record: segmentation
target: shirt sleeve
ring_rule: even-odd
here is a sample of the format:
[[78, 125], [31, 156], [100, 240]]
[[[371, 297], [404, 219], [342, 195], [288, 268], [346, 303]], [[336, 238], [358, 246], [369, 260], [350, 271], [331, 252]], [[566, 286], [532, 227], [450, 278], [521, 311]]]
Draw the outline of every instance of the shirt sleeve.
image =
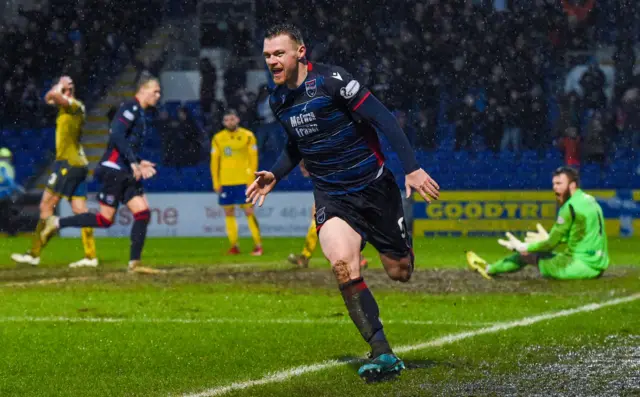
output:
[[[276, 183], [285, 177], [299, 164], [302, 159], [302, 157], [297, 146], [297, 143], [288, 136], [287, 137], [286, 143], [284, 149], [270, 170], [274, 175], [276, 179]], [[276, 118], [286, 133], [287, 127], [277, 115]], [[278, 114], [277, 113], [273, 106], [271, 100], [269, 100], [269, 105], [274, 115]]]
[[567, 241], [574, 218], [574, 213], [570, 203], [561, 207], [556, 221], [549, 233], [549, 236], [546, 240], [534, 243], [527, 244], [527, 251], [532, 253], [541, 252], [550, 252], [562, 243]]
[[356, 122], [366, 122], [373, 126], [387, 138], [392, 149], [398, 156], [406, 175], [420, 168], [408, 138], [398, 123], [394, 115], [365, 87], [342, 68], [335, 67], [325, 79], [325, 83], [334, 101], [347, 109]]
[[136, 163], [138, 160], [130, 144], [127, 139], [127, 135], [136, 121], [136, 113], [128, 104], [122, 104], [111, 122], [110, 137], [114, 145], [120, 154], [126, 159], [128, 163]]
[[291, 172], [300, 162], [302, 158], [296, 143], [292, 139], [288, 138], [285, 148], [273, 166], [271, 171], [275, 176], [277, 182], [278, 182]]
[[255, 173], [258, 167], [258, 150], [257, 143], [254, 133], [248, 130], [249, 137], [248, 142], [248, 156], [249, 168], [250, 174], [248, 183], [252, 183], [255, 178]]
[[214, 190], [217, 190], [221, 185], [220, 177], [219, 173], [220, 169], [220, 161], [221, 157], [220, 148], [216, 138], [216, 136], [212, 139], [211, 152], [211, 162], [210, 167]]
[[67, 100], [69, 104], [66, 109], [76, 112], [74, 111], [81, 110], [83, 114], [84, 112], [85, 114], [85, 108], [83, 104], [79, 101], [77, 99], [71, 98], [66, 97]]

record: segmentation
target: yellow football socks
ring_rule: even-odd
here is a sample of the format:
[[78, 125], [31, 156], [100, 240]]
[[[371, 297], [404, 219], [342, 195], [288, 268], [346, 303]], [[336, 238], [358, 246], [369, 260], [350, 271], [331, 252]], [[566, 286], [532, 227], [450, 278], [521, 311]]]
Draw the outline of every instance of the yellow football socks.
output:
[[312, 255], [317, 245], [318, 239], [318, 235], [316, 229], [316, 224], [315, 219], [312, 219], [311, 223], [309, 227], [304, 246], [302, 253], [306, 258], [310, 258]]
[[96, 259], [96, 248], [94, 235], [93, 228], [86, 227], [81, 229], [81, 233], [83, 246], [85, 255], [85, 258], [92, 259]]
[[32, 246], [29, 252], [33, 257], [40, 257], [41, 251], [43, 247], [40, 235], [46, 224], [46, 220], [40, 218], [35, 229], [32, 239]]
[[252, 236], [255, 246], [257, 247], [261, 246], [261, 238], [259, 225], [257, 219], [255, 215], [249, 215], [247, 218], [248, 222], [248, 226]]
[[225, 220], [227, 235], [230, 243], [232, 247], [237, 245], [238, 241], [238, 226], [236, 218], [232, 215], [233, 216], [225, 216]]

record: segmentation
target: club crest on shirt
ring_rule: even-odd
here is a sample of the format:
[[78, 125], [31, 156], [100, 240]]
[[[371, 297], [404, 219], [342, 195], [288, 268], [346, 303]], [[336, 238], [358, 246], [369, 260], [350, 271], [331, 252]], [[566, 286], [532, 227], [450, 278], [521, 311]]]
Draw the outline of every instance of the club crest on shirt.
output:
[[314, 97], [315, 96], [317, 92], [316, 79], [313, 79], [306, 82], [305, 83], [306, 94], [310, 97]]

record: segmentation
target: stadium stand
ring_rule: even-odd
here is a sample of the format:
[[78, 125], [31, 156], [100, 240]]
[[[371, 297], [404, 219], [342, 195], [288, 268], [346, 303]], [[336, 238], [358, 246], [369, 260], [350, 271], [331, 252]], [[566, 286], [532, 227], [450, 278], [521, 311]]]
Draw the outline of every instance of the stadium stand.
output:
[[[384, 13], [384, 7], [354, 17], [346, 5], [336, 13], [331, 2], [315, 2], [315, 7], [307, 7], [292, 1], [279, 1], [275, 9], [304, 28], [311, 60], [342, 65], [351, 71], [391, 108], [404, 111], [408, 119], [406, 128], [415, 130], [421, 163], [441, 179], [445, 189], [536, 189], [547, 185], [550, 171], [574, 155], [585, 172], [584, 187], [623, 188], [638, 185], [635, 156], [638, 138], [636, 123], [640, 101], [637, 96], [640, 79], [633, 71], [638, 31], [637, 18], [620, 18], [620, 4], [611, 1], [593, 2], [549, 1], [534, 2], [514, 1], [511, 12], [497, 12], [489, 1], [483, 6], [473, 6], [471, 2], [418, 2], [413, 5], [385, 4], [393, 13]], [[274, 161], [283, 137], [264, 106], [264, 90], [259, 90], [257, 96], [247, 91], [235, 74], [243, 69], [233, 66], [225, 74], [226, 104], [238, 109], [245, 124], [256, 131], [261, 149], [261, 166], [267, 167]], [[211, 134], [220, 128], [209, 103], [200, 109], [197, 102], [165, 103], [165, 110], [174, 118], [180, 106], [185, 106], [194, 120]], [[278, 188], [297, 190], [311, 187], [296, 171]], [[182, 172], [197, 174], [208, 180], [207, 165], [204, 161], [200, 166], [170, 171], [169, 181]], [[580, 93], [564, 89], [571, 70], [585, 68], [577, 83]], [[575, 130], [577, 154], [569, 155], [566, 136]], [[186, 190], [210, 190], [209, 180], [185, 185]], [[603, 71], [609, 61], [617, 69], [616, 81], [610, 81]], [[262, 29], [270, 21], [258, 20], [255, 43], [259, 53]], [[173, 190], [173, 184], [155, 181], [153, 189]], [[266, 9], [266, 2], [258, 2], [258, 16], [269, 15], [260, 8]], [[236, 53], [238, 60], [230, 63], [237, 66], [243, 54]], [[612, 49], [608, 55], [601, 49], [604, 45]], [[395, 18], [396, 24], [389, 23], [388, 18]], [[623, 23], [610, 24], [612, 18]], [[525, 32], [513, 36], [512, 31]]]
[[[19, 11], [19, 18], [10, 20], [0, 35], [0, 52], [5, 55], [0, 59], [0, 125], [1, 137], [0, 146], [6, 146], [14, 152], [17, 178], [20, 184], [28, 184], [27, 180], [33, 180], [51, 161], [55, 144], [55, 110], [45, 106], [42, 99], [53, 80], [61, 74], [69, 74], [76, 82], [80, 96], [89, 108], [105, 91], [112, 79], [146, 38], [160, 17], [158, 1], [154, 0], [115, 1], [107, 0], [92, 0], [81, 3], [58, 0], [50, 0], [44, 5], [39, 3], [32, 9]], [[143, 13], [131, 11], [142, 9], [149, 11]]]
[[[269, 22], [265, 8], [278, 12], [304, 27], [312, 60], [343, 65], [373, 90], [388, 106], [406, 115], [407, 129], [414, 130], [420, 162], [443, 182], [443, 189], [536, 189], [547, 185], [550, 171], [576, 155], [585, 174], [584, 187], [614, 188], [640, 187], [636, 155], [640, 139], [640, 76], [634, 73], [635, 49], [639, 36], [638, 18], [623, 15], [619, 1], [513, 1], [509, 11], [494, 10], [493, 2], [435, 1], [410, 3], [382, 2], [383, 7], [353, 15], [347, 5], [335, 10], [334, 3], [315, 1], [313, 8], [290, 0], [274, 2], [256, 1], [254, 40], [246, 39], [252, 30], [240, 25], [223, 44], [235, 51], [225, 71], [218, 71], [214, 65], [202, 66], [203, 80], [214, 86], [224, 83], [224, 89], [205, 88], [203, 101], [166, 102], [156, 111], [164, 117], [164, 123], [153, 122], [157, 133], [146, 141], [144, 156], [160, 164], [158, 178], [146, 183], [147, 191], [211, 191], [208, 161], [201, 153], [208, 151], [206, 140], [219, 128], [220, 111], [226, 106], [237, 108], [244, 125], [254, 130], [259, 140], [261, 168], [273, 163], [285, 137], [265, 105], [266, 87], [253, 93], [244, 86], [245, 74], [252, 61], [246, 61], [246, 54], [258, 54], [264, 28]], [[122, 42], [129, 56], [145, 35], [117, 29], [103, 30], [114, 21], [111, 7], [107, 13], [72, 9], [61, 3], [28, 23], [26, 28], [11, 28], [1, 36], [3, 48], [54, 48], [57, 40], [75, 49], [74, 40], [87, 44], [81, 65], [67, 65], [82, 71], [90, 88], [103, 81], [91, 56], [102, 52], [117, 60], [123, 54], [117, 44]], [[49, 66], [37, 75], [27, 67], [36, 60], [18, 56], [0, 65], [3, 86], [0, 92], [3, 144], [14, 150], [20, 180], [37, 172], [39, 160], [52, 150], [51, 115], [44, 115], [40, 124], [30, 125], [36, 118], [21, 117], [10, 107], [20, 102], [22, 108], [43, 106], [34, 98], [33, 85], [40, 97], [57, 67], [66, 63], [56, 51], [35, 49], [28, 53], [39, 53], [48, 58], [36, 61]], [[189, 146], [183, 130], [165, 133], [181, 107], [187, 110], [191, 133], [201, 144]], [[310, 189], [310, 182], [296, 171], [278, 188], [285, 190]], [[172, 164], [166, 160], [176, 153], [190, 154], [197, 150], [194, 163]], [[582, 70], [575, 85], [579, 92], [566, 89], [568, 79], [576, 68]], [[31, 41], [29, 31], [43, 25], [43, 40]], [[578, 140], [577, 153], [568, 153], [571, 134]], [[131, 29], [139, 15], [127, 15], [127, 29]], [[71, 11], [62, 21], [54, 9]], [[605, 66], [615, 67], [615, 82], [611, 79]], [[232, 45], [235, 33], [243, 44], [238, 49]], [[157, 139], [183, 133], [178, 140]], [[141, 29], [149, 31], [153, 23], [146, 20]], [[212, 93], [224, 92], [223, 102]]]

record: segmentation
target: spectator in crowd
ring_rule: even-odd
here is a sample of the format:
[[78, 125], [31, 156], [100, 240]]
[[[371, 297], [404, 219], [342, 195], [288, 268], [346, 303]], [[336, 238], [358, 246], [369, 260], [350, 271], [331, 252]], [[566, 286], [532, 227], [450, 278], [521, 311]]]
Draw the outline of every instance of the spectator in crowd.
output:
[[241, 57], [245, 57], [251, 55], [250, 51], [252, 44], [252, 40], [251, 33], [244, 22], [240, 21], [238, 23], [231, 25], [232, 32], [231, 36], [234, 39], [233, 46], [231, 47], [235, 55]]
[[500, 106], [497, 99], [494, 97], [490, 97], [488, 101], [488, 105], [483, 116], [484, 116], [484, 123], [483, 123], [485, 143], [488, 149], [496, 153], [500, 150], [500, 146], [504, 130], [504, 107]]
[[216, 132], [222, 129], [222, 121], [224, 109], [224, 104], [219, 101], [214, 99], [211, 104], [208, 110], [204, 114], [204, 120], [205, 130], [209, 132], [208, 134], [209, 140], [211, 139]]
[[30, 79], [21, 97], [21, 103], [22, 103], [20, 120], [26, 124], [25, 126], [32, 127], [39, 126], [42, 120], [41, 119], [43, 113], [40, 104], [41, 100], [34, 81]]
[[596, 112], [594, 116], [591, 120], [587, 128], [587, 132], [583, 146], [583, 157], [586, 162], [593, 162], [598, 164], [603, 168], [607, 162], [606, 149], [607, 145], [605, 135], [603, 116], [601, 112]]
[[246, 76], [245, 74], [246, 68], [244, 63], [241, 59], [233, 58], [229, 63], [224, 73], [224, 93], [225, 97], [228, 100], [234, 96], [237, 96], [237, 92], [244, 89]]
[[159, 131], [163, 145], [163, 164], [170, 166], [181, 167], [197, 165], [203, 161], [208, 154], [206, 138], [208, 138], [204, 132], [190, 116], [186, 108], [180, 107], [178, 110], [178, 115], [177, 119], [170, 119], [168, 113], [164, 110], [159, 113], [159, 116], [154, 123], [157, 131]]
[[562, 6], [565, 13], [570, 17], [575, 17], [578, 22], [584, 22], [589, 16], [589, 15], [594, 9], [596, 2], [595, 0], [561, 0]]
[[15, 178], [15, 172], [12, 163], [12, 154], [10, 150], [6, 148], [0, 148], [0, 228], [11, 236], [15, 236], [18, 228], [16, 213], [13, 204], [17, 194], [23, 192], [23, 188], [16, 183]]
[[574, 91], [561, 99], [560, 106], [560, 114], [558, 119], [554, 128], [556, 139], [566, 135], [566, 131], [570, 128], [574, 128], [578, 130], [581, 124], [582, 112], [579, 101], [579, 97]]
[[200, 58], [200, 74], [201, 78], [200, 85], [200, 101], [203, 113], [210, 111], [214, 100], [215, 100], [217, 87], [217, 72], [215, 67], [207, 57]]
[[616, 49], [613, 58], [615, 65], [615, 95], [616, 101], [621, 98], [625, 91], [630, 88], [632, 83], [633, 73], [636, 57], [634, 46], [634, 41], [626, 35], [621, 35], [616, 42]]
[[576, 169], [580, 167], [580, 139], [577, 128], [573, 127], [569, 127], [565, 132], [563, 137], [562, 137], [556, 141], [556, 145], [561, 152], [563, 153], [566, 165], [576, 168]]
[[258, 144], [258, 152], [261, 153], [271, 151], [275, 152], [281, 146], [278, 142], [279, 138], [280, 127], [273, 114], [269, 101], [269, 93], [267, 85], [262, 85], [259, 89], [255, 104], [255, 113], [258, 126], [256, 129], [256, 137]]
[[594, 110], [606, 108], [607, 101], [604, 90], [606, 82], [606, 79], [604, 73], [600, 68], [595, 58], [591, 58], [588, 65], [588, 68], [580, 79], [580, 84], [583, 90], [583, 102], [585, 109], [590, 109]]
[[640, 146], [640, 88], [636, 87], [633, 87], [625, 92], [621, 102], [621, 111], [624, 116], [622, 128], [623, 132], [623, 146], [635, 149]]
[[455, 126], [455, 150], [458, 151], [462, 149], [467, 150], [471, 149], [474, 127], [479, 120], [479, 114], [475, 107], [475, 100], [473, 96], [468, 93], [464, 98], [461, 104], [453, 108], [453, 112], [451, 118]]
[[[3, 84], [0, 88], [0, 126], [14, 126], [19, 117], [30, 127], [39, 122], [39, 117], [22, 118], [20, 113], [24, 102], [27, 108], [47, 115], [51, 124], [56, 113], [44, 110], [42, 101], [33, 102], [33, 93], [40, 93], [47, 82], [62, 70], [67, 74], [72, 74], [81, 86], [87, 86], [86, 82], [107, 70], [121, 42], [127, 42], [129, 54], [148, 37], [149, 29], [159, 21], [161, 0], [130, 0], [125, 3], [118, 0], [87, 0], [82, 2], [53, 1], [46, 3], [35, 3], [29, 11], [21, 7], [19, 12], [25, 23], [10, 25], [0, 37], [0, 80]], [[97, 92], [104, 87], [96, 85]], [[143, 9], [144, 13], [133, 11]]]
[[204, 131], [187, 111], [184, 107], [180, 107], [178, 113], [178, 118], [182, 126], [182, 137], [184, 144], [184, 165], [195, 165], [203, 161], [209, 155], [209, 146], [208, 137]]
[[418, 112], [416, 118], [416, 147], [424, 149], [430, 149], [432, 150], [437, 148], [437, 117], [436, 110], [432, 108], [427, 108]]
[[517, 153], [521, 150], [522, 136], [522, 129], [524, 122], [525, 103], [522, 94], [514, 87], [509, 92], [508, 103], [505, 109], [504, 130], [503, 136], [501, 142], [501, 150], [503, 151], [511, 149], [513, 152]]
[[549, 134], [548, 117], [548, 108], [545, 100], [543, 96], [542, 88], [538, 85], [532, 91], [525, 118], [525, 128], [526, 132], [525, 139], [525, 144], [529, 149], [540, 150], [547, 148], [551, 141]]
[[145, 74], [154, 76], [158, 76], [165, 62], [168, 52], [168, 45], [157, 59], [153, 60], [148, 56], [143, 57], [142, 59], [134, 58], [132, 62], [136, 69], [136, 73], [135, 82], [139, 81], [140, 77]]

